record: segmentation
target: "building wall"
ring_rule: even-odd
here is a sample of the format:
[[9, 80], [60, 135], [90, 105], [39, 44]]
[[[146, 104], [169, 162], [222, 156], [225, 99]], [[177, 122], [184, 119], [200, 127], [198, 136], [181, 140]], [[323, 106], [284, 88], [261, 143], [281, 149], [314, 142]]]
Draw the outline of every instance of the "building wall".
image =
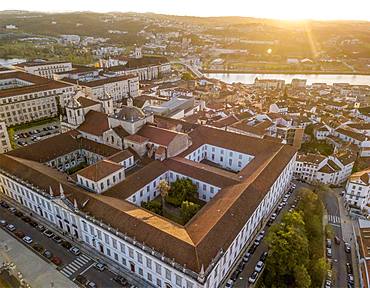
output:
[[7, 128], [5, 124], [5, 122], [1, 122], [0, 120], [0, 153], [5, 153], [11, 150], [13, 150], [12, 149], [8, 133]]
[[64, 62], [66, 63], [58, 63], [42, 65], [32, 66], [28, 67], [24, 67], [25, 72], [39, 76], [51, 79], [53, 79], [53, 74], [58, 72], [62, 72], [71, 71], [72, 69], [72, 63], [68, 62]]
[[94, 181], [77, 174], [77, 184], [81, 185], [82, 186], [99, 194], [107, 190], [125, 179], [125, 169], [123, 166], [122, 169], [111, 174], [104, 178], [97, 181]]

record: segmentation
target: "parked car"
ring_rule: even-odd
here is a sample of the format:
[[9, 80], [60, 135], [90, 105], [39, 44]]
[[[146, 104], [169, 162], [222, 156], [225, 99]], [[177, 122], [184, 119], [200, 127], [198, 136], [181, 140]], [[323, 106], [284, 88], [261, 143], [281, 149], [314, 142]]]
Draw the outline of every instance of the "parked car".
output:
[[252, 284], [255, 283], [258, 277], [258, 272], [254, 271], [251, 275], [248, 280], [248, 282]]
[[42, 245], [38, 243], [34, 243], [32, 246], [33, 249], [40, 253], [41, 253], [45, 250], [44, 249]]
[[40, 232], [44, 232], [46, 229], [44, 226], [40, 224], [41, 225], [39, 225], [36, 227], [38, 231], [39, 230]]
[[353, 270], [352, 269], [352, 265], [351, 264], [347, 262], [346, 265], [346, 269], [348, 274], [352, 274]]
[[262, 253], [260, 257], [260, 261], [265, 262], [266, 259], [268, 255], [268, 252], [266, 251]]
[[43, 232], [48, 238], [50, 238], [54, 236], [54, 234], [51, 230], [47, 230]]
[[25, 237], [25, 234], [21, 231], [17, 231], [14, 233], [18, 238], [22, 238]]
[[104, 263], [98, 262], [96, 264], [95, 262], [94, 268], [100, 271], [104, 271], [106, 267], [106, 265]]
[[229, 279], [226, 284], [225, 287], [225, 288], [229, 288], [233, 287], [234, 281], [230, 279]]
[[97, 287], [96, 283], [92, 281], [88, 281], [86, 285], [87, 288], [96, 288]]
[[245, 266], [245, 264], [243, 261], [239, 263], [237, 267], [237, 271], [242, 272]]
[[353, 285], [354, 283], [354, 279], [352, 274], [348, 274], [348, 284], [349, 284]]
[[332, 243], [331, 239], [326, 239], [326, 246], [327, 248], [331, 248], [332, 247]]
[[51, 258], [51, 262], [58, 266], [60, 266], [62, 263], [61, 259], [59, 258], [60, 257], [54, 256]]
[[0, 225], [2, 226], [6, 226], [7, 224], [8, 223], [4, 220], [0, 220]]
[[8, 224], [6, 227], [6, 229], [12, 232], [16, 230], [15, 226], [12, 224]]
[[327, 279], [325, 282], [325, 288], [331, 288], [331, 282], [332, 284], [331, 280]]
[[51, 239], [54, 241], [59, 244], [62, 243], [63, 240], [60, 236], [56, 235]]
[[23, 216], [21, 219], [25, 222], [27, 223], [31, 222], [31, 218], [27, 216]]
[[67, 241], [63, 241], [61, 245], [63, 247], [69, 250], [70, 248], [71, 250], [72, 244], [71, 243]]
[[5, 201], [1, 201], [0, 205], [4, 208], [9, 208], [9, 206]]
[[77, 282], [82, 285], [85, 285], [87, 283], [87, 279], [82, 275], [79, 275], [75, 278], [76, 282]]
[[28, 236], [24, 236], [22, 239], [25, 243], [30, 244], [33, 242], [32, 238]]
[[328, 258], [331, 258], [332, 256], [332, 249], [331, 248], [327, 248], [326, 250], [326, 254]]
[[73, 246], [73, 247], [69, 249], [70, 252], [77, 256], [81, 254], [80, 249], [77, 247]]
[[258, 246], [254, 244], [249, 248], [248, 252], [251, 254], [253, 254], [255, 251], [257, 247]]
[[251, 255], [251, 253], [247, 252], [243, 257], [243, 261], [246, 263], [248, 262]]
[[230, 278], [234, 283], [238, 277], [239, 273], [236, 271], [234, 271], [231, 276]]
[[349, 243], [345, 242], [344, 246], [345, 248], [345, 252], [350, 253], [351, 253], [351, 245]]
[[52, 252], [48, 250], [45, 250], [43, 254], [46, 258], [51, 259], [53, 256]]
[[34, 221], [31, 220], [29, 223], [29, 225], [35, 228], [38, 226], [38, 223]]
[[21, 213], [23, 212], [18, 211], [14, 212], [14, 215], [18, 217], [21, 217], [25, 214]]
[[13, 207], [11, 207], [10, 206], [9, 211], [14, 214], [14, 213], [18, 211]]
[[261, 272], [264, 266], [264, 262], [260, 261], [258, 261], [255, 267], [255, 271], [259, 273], [260, 272]]
[[115, 281], [120, 284], [124, 286], [128, 284], [127, 280], [123, 277], [119, 275], [117, 275], [112, 279]]

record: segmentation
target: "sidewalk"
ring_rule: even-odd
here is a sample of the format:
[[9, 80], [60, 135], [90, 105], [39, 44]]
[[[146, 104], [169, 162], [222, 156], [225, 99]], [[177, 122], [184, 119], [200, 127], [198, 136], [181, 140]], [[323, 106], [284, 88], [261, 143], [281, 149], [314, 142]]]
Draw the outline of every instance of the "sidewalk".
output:
[[41, 287], [46, 288], [50, 287], [61, 288], [75, 288], [79, 287], [76, 285], [66, 277], [57, 271], [51, 264], [47, 263], [34, 253], [15, 239], [2, 229], [0, 229], [0, 263], [12, 261], [14, 263], [16, 272], [21, 272], [25, 281], [32, 287]]
[[351, 244], [352, 255], [353, 271], [355, 282], [355, 287], [360, 287], [359, 274], [359, 260], [357, 257], [357, 250], [358, 252], [357, 245], [354, 224], [355, 224], [348, 214], [348, 212], [344, 206], [344, 203], [342, 197], [338, 195], [339, 194], [332, 190], [338, 200], [339, 211], [340, 213], [341, 223], [342, 235], [343, 241], [347, 242]]

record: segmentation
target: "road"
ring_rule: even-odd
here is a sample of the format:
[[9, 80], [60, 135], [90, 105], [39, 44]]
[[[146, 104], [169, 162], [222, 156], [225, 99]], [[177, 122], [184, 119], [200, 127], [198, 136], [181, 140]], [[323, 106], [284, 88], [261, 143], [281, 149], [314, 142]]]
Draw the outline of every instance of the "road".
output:
[[[240, 274], [238, 278], [235, 282], [233, 287], [238, 288], [252, 287], [253, 285], [249, 284], [248, 280], [251, 275], [254, 271], [256, 265], [260, 258], [260, 257], [263, 253], [263, 252], [267, 251], [267, 247], [264, 241], [262, 241], [262, 243], [258, 246], [256, 250], [252, 255], [249, 260], [246, 264], [244, 269], [243, 270]], [[291, 195], [288, 200], [288, 204], [283, 207], [283, 208], [278, 215], [274, 223], [277, 223], [281, 221], [282, 216], [284, 212], [288, 211], [295, 200], [296, 194], [295, 192], [301, 187], [301, 184], [297, 184], [296, 188]], [[265, 236], [267, 233], [269, 228], [270, 227], [266, 226], [260, 230], [265, 230]]]
[[38, 253], [33, 249], [18, 238], [12, 233], [7, 230], [2, 226], [0, 227], [6, 231], [16, 239], [26, 246], [45, 261], [56, 267], [61, 273], [73, 281], [77, 275], [81, 274], [90, 281], [92, 281], [97, 284], [97, 287], [123, 287], [113, 280], [114, 274], [107, 269], [101, 272], [94, 268], [95, 261], [91, 256], [82, 254], [76, 256], [51, 239], [16, 216], [7, 209], [0, 206], [0, 220], [4, 220], [14, 225], [18, 231], [22, 231], [26, 235], [30, 236], [33, 240], [33, 243], [37, 243], [41, 244], [43, 248], [52, 252], [54, 256], [58, 257], [62, 260], [62, 264], [58, 268], [46, 258]]
[[[346, 263], [350, 263], [352, 266], [352, 258], [350, 253], [346, 253], [344, 247], [344, 243], [342, 240], [338, 246], [333, 242], [332, 250], [333, 254], [332, 261], [333, 259], [333, 272], [334, 279], [333, 287], [347, 287], [347, 272]], [[341, 239], [343, 239], [341, 221], [338, 199], [336, 195], [331, 191], [323, 195], [323, 201], [327, 211], [328, 217], [328, 222], [333, 228], [334, 234]]]

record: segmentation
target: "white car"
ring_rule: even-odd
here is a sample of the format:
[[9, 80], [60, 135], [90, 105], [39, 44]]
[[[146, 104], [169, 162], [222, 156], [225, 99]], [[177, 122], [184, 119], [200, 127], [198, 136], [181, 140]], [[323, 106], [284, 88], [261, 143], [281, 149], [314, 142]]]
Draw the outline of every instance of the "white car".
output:
[[244, 256], [243, 259], [243, 260], [246, 264], [248, 262], [251, 255], [248, 251]]
[[33, 242], [32, 238], [28, 236], [23, 237], [22, 239], [25, 243], [30, 244]]
[[258, 261], [255, 267], [255, 271], [259, 273], [260, 272], [261, 272], [264, 266], [264, 262], [260, 261]]
[[70, 248], [70, 252], [77, 256], [81, 254], [79, 253], [81, 253], [79, 248], [74, 246]]

